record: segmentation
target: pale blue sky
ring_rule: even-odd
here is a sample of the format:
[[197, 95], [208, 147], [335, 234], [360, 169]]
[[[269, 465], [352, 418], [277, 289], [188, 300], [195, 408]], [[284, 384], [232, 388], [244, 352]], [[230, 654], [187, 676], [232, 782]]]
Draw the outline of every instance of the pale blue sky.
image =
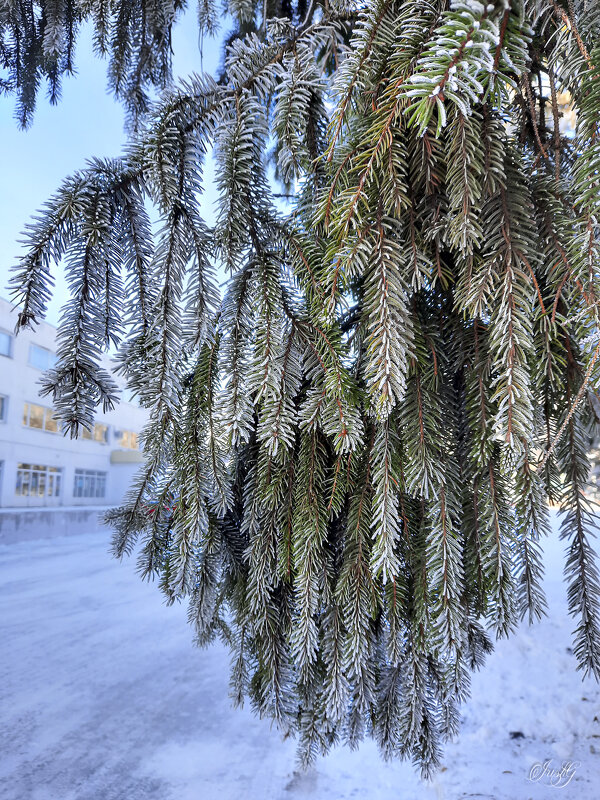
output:
[[[123, 129], [123, 110], [106, 91], [106, 63], [92, 56], [90, 31], [85, 31], [78, 42], [76, 60], [78, 75], [64, 80], [62, 98], [58, 105], [50, 106], [44, 94], [40, 92], [33, 125], [26, 131], [19, 130], [14, 115], [14, 98], [0, 97], [0, 254], [0, 295], [8, 299], [7, 283], [10, 276], [10, 269], [17, 261], [20, 250], [18, 240], [27, 220], [57, 188], [64, 177], [84, 165], [86, 159], [92, 156], [113, 157], [120, 154], [126, 138]], [[202, 70], [195, 14], [193, 7], [174, 29], [174, 74], [183, 77]], [[60, 307], [66, 298], [64, 285], [58, 274], [56, 291], [47, 316], [48, 323], [56, 324]], [[219, 44], [205, 40], [203, 63], [206, 70], [214, 72], [219, 62]], [[215, 200], [211, 191], [205, 199], [208, 204]]]

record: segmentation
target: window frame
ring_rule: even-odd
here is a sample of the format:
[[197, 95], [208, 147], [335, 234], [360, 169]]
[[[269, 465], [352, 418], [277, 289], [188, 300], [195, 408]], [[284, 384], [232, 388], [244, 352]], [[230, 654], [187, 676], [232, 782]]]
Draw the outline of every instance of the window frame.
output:
[[8, 353], [5, 353], [0, 350], [0, 356], [7, 358], [13, 358], [13, 350], [14, 336], [8, 331], [3, 328], [0, 328], [0, 334], [5, 335], [8, 339]]
[[[62, 478], [63, 468], [50, 465], [44, 465], [19, 462], [17, 466], [15, 481], [15, 497], [57, 498], [61, 496]], [[22, 491], [26, 487], [28, 491]], [[27, 476], [27, 481], [23, 480]]]
[[[56, 353], [48, 348], [31, 341], [29, 344], [28, 357], [28, 365], [31, 367], [40, 371], [45, 371], [53, 367], [57, 359]], [[32, 362], [32, 351], [35, 349], [46, 354], [47, 358], [47, 362], [45, 366], [40, 366]]]
[[[22, 424], [23, 427], [31, 430], [41, 431], [46, 433], [57, 434], [61, 432], [58, 420], [55, 420], [53, 409], [34, 403], [28, 401], [24, 401]], [[35, 426], [30, 424], [31, 414], [31, 408], [34, 407], [43, 411], [42, 425], [41, 427]], [[56, 421], [56, 429], [47, 426], [47, 419]]]
[[[124, 430], [122, 429], [118, 431], [117, 443], [120, 448], [131, 450], [139, 450], [139, 433], [131, 430]], [[136, 442], [133, 444], [129, 444], [126, 442]]]
[[95, 470], [83, 468], [75, 468], [73, 482], [73, 498], [80, 499], [105, 499], [106, 495], [108, 472], [103, 470]]
[[[96, 422], [90, 432], [87, 428], [82, 428], [81, 439], [87, 441], [92, 441], [101, 444], [108, 444], [109, 438], [109, 432], [110, 426], [106, 423]], [[101, 428], [104, 431], [101, 433]]]

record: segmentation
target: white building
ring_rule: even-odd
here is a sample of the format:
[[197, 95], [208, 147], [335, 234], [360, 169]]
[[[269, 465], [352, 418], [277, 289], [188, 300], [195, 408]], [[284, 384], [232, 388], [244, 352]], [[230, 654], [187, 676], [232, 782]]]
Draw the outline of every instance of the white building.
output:
[[49, 398], [39, 396], [39, 381], [44, 370], [54, 364], [56, 329], [47, 323], [41, 322], [34, 330], [25, 330], [14, 336], [16, 313], [12, 304], [0, 298], [0, 506], [4, 508], [67, 506], [114, 505], [120, 502], [142, 460], [138, 447], [138, 437], [147, 417], [147, 412], [136, 405], [122, 400], [112, 412], [104, 413], [98, 409], [93, 432], [72, 440], [62, 435], [53, 414]]

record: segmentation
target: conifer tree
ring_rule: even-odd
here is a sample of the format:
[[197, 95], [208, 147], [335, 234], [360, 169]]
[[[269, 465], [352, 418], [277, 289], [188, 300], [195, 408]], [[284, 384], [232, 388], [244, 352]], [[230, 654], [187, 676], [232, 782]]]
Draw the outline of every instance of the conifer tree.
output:
[[[223, 71], [172, 82], [171, 31], [185, 0], [9, 0], [0, 10], [2, 89], [15, 94], [20, 124], [29, 125], [42, 83], [57, 100], [62, 76], [73, 71], [76, 36], [83, 23], [93, 25], [96, 52], [107, 59], [109, 85], [128, 110], [129, 143], [122, 157], [90, 162], [66, 180], [27, 229], [27, 247], [12, 281], [20, 329], [43, 318], [51, 291], [53, 265], [63, 259], [72, 295], [59, 327], [58, 361], [44, 379], [66, 433], [74, 437], [92, 425], [95, 408], [114, 406], [119, 390], [99, 361], [106, 348], [117, 347], [119, 370], [150, 415], [142, 440], [145, 463], [123, 506], [109, 513], [117, 557], [137, 550], [141, 575], [157, 578], [169, 602], [188, 598], [190, 621], [201, 646], [218, 637], [231, 647], [231, 692], [298, 738], [305, 762], [340, 741], [353, 745], [370, 734], [386, 757], [409, 757], [427, 774], [439, 764], [442, 742], [457, 731], [459, 703], [468, 695], [471, 670], [481, 667], [495, 637], [508, 636], [522, 617], [537, 620], [545, 613], [540, 538], [548, 532], [548, 501], [561, 505], [569, 608], [575, 620], [574, 649], [582, 673], [600, 677], [600, 580], [593, 551], [594, 519], [586, 493], [588, 440], [598, 426], [600, 255], [600, 4], [586, 0], [228, 0]], [[213, 227], [202, 219], [203, 170], [209, 149], [214, 155], [220, 208]], [[198, 30], [213, 35], [223, 14], [216, 0], [198, 0]], [[560, 122], [565, 103], [577, 117], [574, 136]], [[277, 195], [294, 196], [284, 211]], [[228, 276], [221, 294], [217, 271]]]

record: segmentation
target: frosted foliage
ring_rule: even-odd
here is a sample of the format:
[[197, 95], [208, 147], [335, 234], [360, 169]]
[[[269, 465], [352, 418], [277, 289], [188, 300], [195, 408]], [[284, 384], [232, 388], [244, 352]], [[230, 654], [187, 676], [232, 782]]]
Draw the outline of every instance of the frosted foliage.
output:
[[[93, 161], [65, 180], [26, 230], [24, 252], [11, 283], [23, 328], [45, 315], [56, 262], [64, 261], [71, 295], [59, 327], [58, 363], [45, 375], [43, 388], [72, 437], [93, 425], [95, 411], [118, 403], [117, 387], [99, 365], [104, 351], [116, 347], [118, 368], [150, 416], [141, 440], [145, 462], [122, 507], [109, 512], [115, 555], [136, 554], [141, 575], [154, 578], [170, 603], [184, 599], [198, 645], [220, 638], [231, 650], [231, 693], [296, 737], [304, 763], [340, 741], [352, 745], [373, 736], [385, 758], [409, 758], [428, 776], [439, 764], [444, 742], [458, 731], [459, 708], [495, 637], [510, 636], [522, 616], [533, 622], [545, 614], [541, 539], [548, 531], [548, 501], [561, 506], [568, 608], [574, 619], [574, 652], [582, 673], [600, 677], [599, 577], [593, 548], [594, 522], [587, 490], [589, 441], [598, 432], [600, 143], [599, 22], [586, 3], [381, 0], [354, 2], [231, 2], [235, 29], [225, 37], [222, 71], [172, 83], [171, 30], [181, 3], [68, 1], [34, 4], [33, 18], [11, 6], [2, 14], [3, 90], [15, 94], [20, 124], [29, 124], [40, 84], [58, 94], [61, 75], [73, 69], [73, 49], [81, 23], [93, 26], [96, 49], [107, 56], [109, 85], [127, 107], [130, 139], [121, 158]], [[205, 153], [213, 152], [218, 203], [215, 225], [204, 220]], [[200, 33], [215, 32], [222, 8], [206, 0], [197, 8]], [[562, 132], [558, 98], [570, 97], [578, 128], [569, 139]]]

